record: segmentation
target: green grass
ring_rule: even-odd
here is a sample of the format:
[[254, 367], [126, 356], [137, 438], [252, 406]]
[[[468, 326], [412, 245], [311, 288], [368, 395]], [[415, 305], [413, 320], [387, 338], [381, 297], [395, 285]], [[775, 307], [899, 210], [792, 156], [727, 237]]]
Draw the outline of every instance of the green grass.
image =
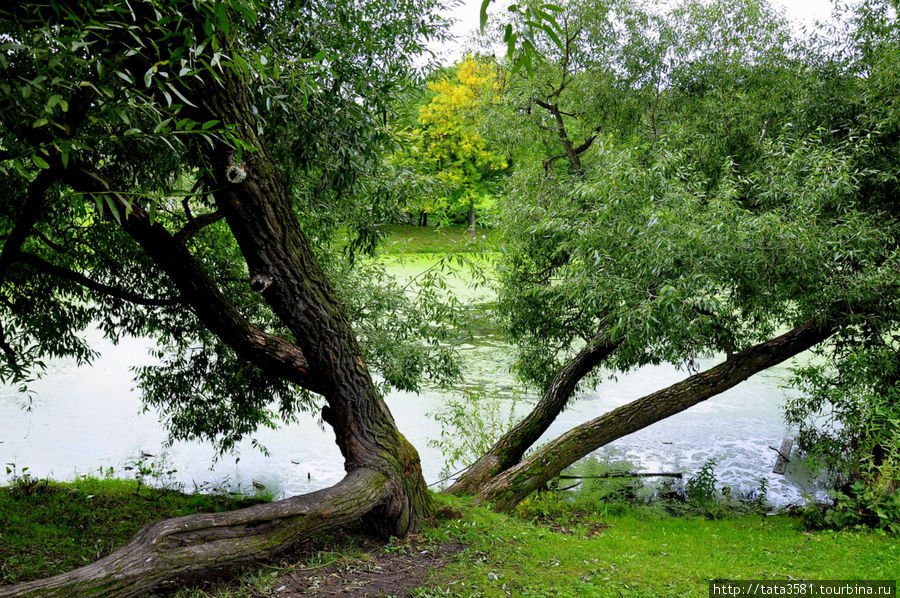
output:
[[[644, 597], [671, 596], [707, 596], [709, 579], [898, 579], [900, 575], [900, 542], [884, 533], [860, 531], [805, 531], [797, 518], [749, 514], [712, 519], [692, 516], [670, 517], [657, 508], [593, 502], [588, 495], [569, 502], [549, 493], [526, 501], [514, 515], [499, 514], [467, 500], [439, 495], [443, 516], [429, 522], [413, 546], [461, 541], [466, 547], [443, 568], [436, 568], [427, 579], [415, 580], [420, 598], [489, 596], [558, 597], [601, 596]], [[0, 488], [0, 584], [46, 576], [76, 567], [121, 545], [143, 525], [151, 521], [194, 512], [238, 508], [254, 501], [143, 488], [137, 496], [135, 481], [83, 479], [72, 483], [39, 484], [26, 491]], [[332, 563], [368, 562], [373, 558], [352, 535], [317, 539], [318, 552], [294, 556], [286, 555], [269, 565], [245, 571], [240, 578], [200, 588], [185, 588], [179, 596], [229, 596], [268, 595], [293, 575], [309, 575]], [[410, 550], [407, 540], [398, 540], [382, 547], [366, 548], [376, 551]]]
[[186, 495], [175, 491], [141, 487], [139, 493], [137, 482], [132, 480], [84, 478], [71, 482], [35, 481], [0, 488], [0, 585], [44, 577], [75, 568], [97, 559], [122, 545], [144, 525], [161, 519], [194, 513], [229, 510], [257, 503], [259, 499], [237, 498], [197, 494]]
[[386, 239], [379, 246], [379, 253], [386, 254], [433, 253], [497, 251], [501, 248], [500, 234], [494, 229], [476, 228], [473, 232], [462, 226], [423, 227], [398, 225], [389, 225], [385, 227], [388, 234]]
[[615, 505], [590, 512], [538, 511], [538, 524], [529, 519], [535, 515], [534, 509], [520, 509], [519, 516], [500, 515], [482, 507], [473, 507], [460, 500], [444, 497], [440, 500], [462, 510], [462, 520], [447, 522], [426, 532], [436, 541], [459, 540], [468, 545], [460, 560], [437, 573], [420, 596], [610, 596], [641, 597], [674, 596], [707, 596], [709, 579], [897, 579], [900, 575], [900, 543], [886, 535], [870, 532], [805, 532], [797, 519], [784, 516], [744, 515], [713, 520], [697, 517], [669, 517], [657, 509]]

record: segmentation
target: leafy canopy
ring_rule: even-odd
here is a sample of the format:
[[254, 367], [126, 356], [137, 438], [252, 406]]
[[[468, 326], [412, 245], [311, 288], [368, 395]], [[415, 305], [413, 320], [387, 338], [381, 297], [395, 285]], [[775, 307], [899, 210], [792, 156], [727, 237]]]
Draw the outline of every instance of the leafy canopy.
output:
[[[214, 189], [206, 152], [215, 142], [233, 147], [238, 163], [245, 148], [233, 129], [216, 121], [198, 121], [193, 115], [204, 84], [214, 84], [231, 70], [246, 80], [258, 122], [286, 182], [297, 215], [363, 339], [366, 357], [390, 385], [414, 390], [426, 374], [443, 380], [454, 373], [452, 350], [442, 342], [448, 328], [432, 323], [437, 304], [420, 304], [373, 266], [364, 274], [351, 257], [374, 247], [380, 225], [397, 210], [396, 186], [381, 162], [390, 140], [386, 124], [397, 97], [421, 74], [412, 64], [427, 40], [444, 36], [435, 2], [271, 3], [252, 0], [158, 0], [135, 2], [46, 0], [0, 7], [0, 227], [4, 236], [4, 255], [17, 253], [9, 240], [17, 230], [25, 231], [20, 253], [4, 271], [0, 285], [0, 380], [24, 385], [40, 374], [48, 358], [73, 357], [83, 364], [95, 356], [81, 331], [94, 325], [113, 343], [124, 334], [147, 336], [157, 341], [159, 364], [136, 371], [146, 403], [167, 417], [173, 438], [210, 438], [226, 449], [261, 425], [272, 425], [318, 405], [315, 397], [248, 364], [209, 331], [181, 301], [178, 288], [120, 226], [123, 214], [105, 193], [92, 196], [74, 193], [64, 180], [74, 169], [89, 169], [114, 182], [118, 195], [150, 210], [153, 220], [187, 248], [239, 315], [264, 332], [291, 337], [250, 285], [247, 265], [210, 195]], [[407, 356], [398, 361], [392, 348]]]
[[484, 111], [491, 105], [499, 102], [503, 91], [503, 83], [495, 66], [489, 61], [468, 55], [448, 73], [427, 84], [431, 99], [419, 107], [415, 126], [398, 134], [403, 143], [391, 159], [394, 163], [434, 180], [437, 191], [428, 195], [415, 197], [413, 204], [418, 211], [444, 213], [458, 216], [471, 205], [483, 208], [491, 192], [490, 180], [498, 173], [508, 167], [505, 157], [488, 142], [480, 133]]

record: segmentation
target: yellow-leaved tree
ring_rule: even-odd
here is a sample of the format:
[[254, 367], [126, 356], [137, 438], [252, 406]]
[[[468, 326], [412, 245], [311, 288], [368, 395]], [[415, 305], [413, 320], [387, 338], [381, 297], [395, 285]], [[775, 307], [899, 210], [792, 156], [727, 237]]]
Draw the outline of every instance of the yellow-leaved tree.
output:
[[468, 55], [440, 80], [428, 83], [428, 89], [433, 95], [430, 100], [419, 108], [416, 126], [401, 132], [402, 146], [392, 159], [399, 165], [437, 182], [443, 193], [411, 198], [408, 206], [419, 213], [419, 224], [427, 224], [428, 213], [436, 213], [453, 221], [466, 221], [470, 227], [474, 226], [476, 210], [488, 209], [493, 202], [491, 179], [508, 166], [505, 156], [491, 147], [479, 132], [479, 119], [484, 118], [486, 105], [500, 101], [503, 85], [496, 67], [489, 61]]

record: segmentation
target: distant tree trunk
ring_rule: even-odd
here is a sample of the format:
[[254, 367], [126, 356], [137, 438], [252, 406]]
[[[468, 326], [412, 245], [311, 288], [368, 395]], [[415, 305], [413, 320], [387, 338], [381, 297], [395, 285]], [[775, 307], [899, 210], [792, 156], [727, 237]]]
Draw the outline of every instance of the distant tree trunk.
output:
[[651, 425], [721, 393], [738, 384], [752, 375], [775, 365], [827, 339], [833, 332], [833, 327], [812, 323], [806, 323], [783, 335], [740, 352], [720, 365], [661, 390], [636, 400], [572, 429], [539, 449], [528, 458], [491, 479], [478, 492], [478, 500], [492, 502], [496, 510], [509, 512], [522, 500], [556, 476], [573, 463], [601, 446]]
[[614, 350], [617, 344], [597, 339], [587, 345], [558, 372], [544, 392], [541, 399], [528, 415], [493, 445], [489, 451], [482, 456], [463, 473], [446, 491], [457, 494], [473, 494], [479, 492], [491, 478], [518, 463], [525, 451], [533, 445], [552, 423], [568, 402], [578, 384], [588, 373]]
[[427, 225], [428, 217], [428, 212], [426, 211], [420, 211], [419, 216], [419, 221], [418, 225], [422, 227], [426, 227], [428, 224]]
[[475, 220], [474, 201], [470, 201], [468, 211], [467, 218], [468, 228], [474, 230], [475, 224]]

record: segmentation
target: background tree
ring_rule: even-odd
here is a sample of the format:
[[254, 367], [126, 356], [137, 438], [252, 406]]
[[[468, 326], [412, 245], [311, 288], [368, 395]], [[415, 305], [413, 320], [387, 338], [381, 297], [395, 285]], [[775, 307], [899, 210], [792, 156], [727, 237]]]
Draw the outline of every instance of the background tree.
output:
[[420, 224], [427, 224], [427, 214], [435, 212], [454, 221], [463, 220], [474, 228], [476, 207], [479, 211], [489, 208], [492, 202], [493, 185], [491, 179], [507, 167], [507, 161], [501, 152], [491, 148], [479, 131], [481, 117], [486, 107], [499, 101], [503, 86], [495, 66], [489, 61], [466, 55], [460, 63], [427, 85], [431, 97], [419, 107], [416, 126], [404, 133], [400, 151], [394, 155], [393, 160], [403, 166], [428, 177], [433, 177], [444, 190], [443, 197], [421, 196], [413, 198], [412, 203], [420, 214]]

